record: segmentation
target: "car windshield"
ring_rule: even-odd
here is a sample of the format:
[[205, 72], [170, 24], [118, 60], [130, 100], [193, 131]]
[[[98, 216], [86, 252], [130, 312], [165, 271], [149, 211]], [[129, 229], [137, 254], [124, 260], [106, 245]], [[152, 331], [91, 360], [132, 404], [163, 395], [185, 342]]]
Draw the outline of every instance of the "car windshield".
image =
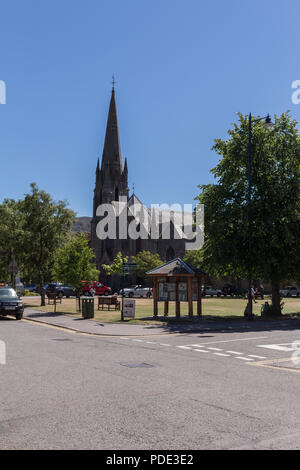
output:
[[15, 291], [13, 290], [15, 289], [7, 288], [0, 288], [0, 297], [9, 297], [13, 298], [18, 296], [17, 295]]

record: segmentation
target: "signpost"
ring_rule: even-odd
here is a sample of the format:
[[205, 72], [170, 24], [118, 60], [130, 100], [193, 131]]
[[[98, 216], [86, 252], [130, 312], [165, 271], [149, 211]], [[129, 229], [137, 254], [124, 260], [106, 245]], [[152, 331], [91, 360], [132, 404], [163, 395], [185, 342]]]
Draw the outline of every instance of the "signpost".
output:
[[[124, 307], [125, 309], [124, 300], [125, 296], [124, 291], [124, 282], [125, 276], [131, 272], [132, 270], [136, 270], [138, 264], [130, 262], [124, 262], [123, 260], [122, 273], [122, 300], [121, 317], [121, 321], [124, 321]], [[133, 317], [131, 318], [134, 318], [135, 306], [135, 302], [134, 300], [134, 304]]]
[[123, 318], [134, 318], [135, 316], [135, 299], [124, 299], [123, 316]]

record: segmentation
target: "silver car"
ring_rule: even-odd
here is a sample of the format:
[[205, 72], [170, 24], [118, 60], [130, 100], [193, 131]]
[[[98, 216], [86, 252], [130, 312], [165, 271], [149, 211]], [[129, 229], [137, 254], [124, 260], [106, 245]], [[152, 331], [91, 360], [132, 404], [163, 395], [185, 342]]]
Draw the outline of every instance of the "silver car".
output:
[[220, 297], [222, 295], [222, 291], [211, 286], [202, 286], [202, 296], [209, 296], [213, 297], [214, 296]]
[[287, 286], [280, 290], [280, 295], [283, 297], [299, 297], [300, 295], [300, 291], [297, 287], [293, 286]]

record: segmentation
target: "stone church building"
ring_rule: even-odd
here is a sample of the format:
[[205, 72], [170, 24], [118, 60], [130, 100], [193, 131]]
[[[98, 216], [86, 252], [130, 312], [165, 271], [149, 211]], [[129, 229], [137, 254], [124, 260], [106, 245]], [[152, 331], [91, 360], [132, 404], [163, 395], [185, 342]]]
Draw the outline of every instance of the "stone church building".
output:
[[[161, 229], [159, 238], [155, 240], [138, 238], [137, 240], [128, 239], [108, 239], [102, 240], [98, 237], [96, 232], [97, 226], [101, 219], [96, 213], [99, 205], [106, 203], [112, 203], [120, 198], [125, 199], [129, 209], [135, 204], [143, 205], [139, 198], [134, 194], [129, 195], [128, 176], [128, 165], [126, 157], [123, 165], [121, 150], [115, 96], [115, 91], [113, 86], [108, 115], [104, 145], [101, 164], [98, 158], [96, 173], [96, 182], [94, 191], [93, 212], [93, 217], [91, 221], [91, 245], [94, 251], [98, 269], [101, 269], [101, 264], [110, 264], [120, 250], [124, 256], [135, 256], [139, 251], [147, 250], [153, 253], [158, 253], [163, 261], [168, 261], [176, 257], [183, 257], [185, 253], [185, 240], [181, 239], [174, 239], [174, 228], [171, 222], [171, 235], [170, 239], [163, 239], [161, 236]], [[151, 210], [143, 206], [149, 215], [151, 218]], [[143, 174], [141, 178], [146, 178]]]

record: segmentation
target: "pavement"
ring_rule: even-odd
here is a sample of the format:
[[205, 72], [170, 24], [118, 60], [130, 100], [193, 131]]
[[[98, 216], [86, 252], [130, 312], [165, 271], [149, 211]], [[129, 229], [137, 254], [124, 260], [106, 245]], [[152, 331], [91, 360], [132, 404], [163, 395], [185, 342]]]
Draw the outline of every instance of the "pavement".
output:
[[[297, 395], [300, 378], [299, 350], [295, 342], [300, 340], [300, 327], [290, 321], [257, 328], [254, 321], [249, 328], [219, 330], [183, 331], [178, 334], [134, 336], [122, 333], [135, 331], [139, 325], [116, 325], [123, 330], [120, 336], [89, 335], [43, 322], [2, 318], [0, 322], [0, 340], [6, 344], [6, 363], [0, 366], [0, 449], [104, 449], [108, 450], [139, 449], [300, 449], [300, 405]], [[90, 325], [90, 320], [77, 323]]]
[[[24, 313], [24, 318], [31, 321], [44, 323], [82, 333], [94, 335], [115, 336], [144, 336], [157, 335], [176, 334], [193, 332], [212, 331], [244, 330], [257, 331], [267, 329], [281, 329], [300, 328], [300, 320], [294, 319], [290, 319], [275, 321], [262, 321], [261, 319], [251, 322], [247, 321], [235, 320], [216, 321], [205, 317], [201, 318], [194, 317], [193, 321], [186, 320], [181, 323], [175, 322], [170, 319], [168, 323], [163, 325], [151, 324], [133, 324], [129, 322], [110, 323], [98, 322], [94, 320], [79, 318], [75, 318], [69, 315], [57, 313], [47, 313], [27, 308]], [[160, 318], [165, 322], [166, 318]]]

